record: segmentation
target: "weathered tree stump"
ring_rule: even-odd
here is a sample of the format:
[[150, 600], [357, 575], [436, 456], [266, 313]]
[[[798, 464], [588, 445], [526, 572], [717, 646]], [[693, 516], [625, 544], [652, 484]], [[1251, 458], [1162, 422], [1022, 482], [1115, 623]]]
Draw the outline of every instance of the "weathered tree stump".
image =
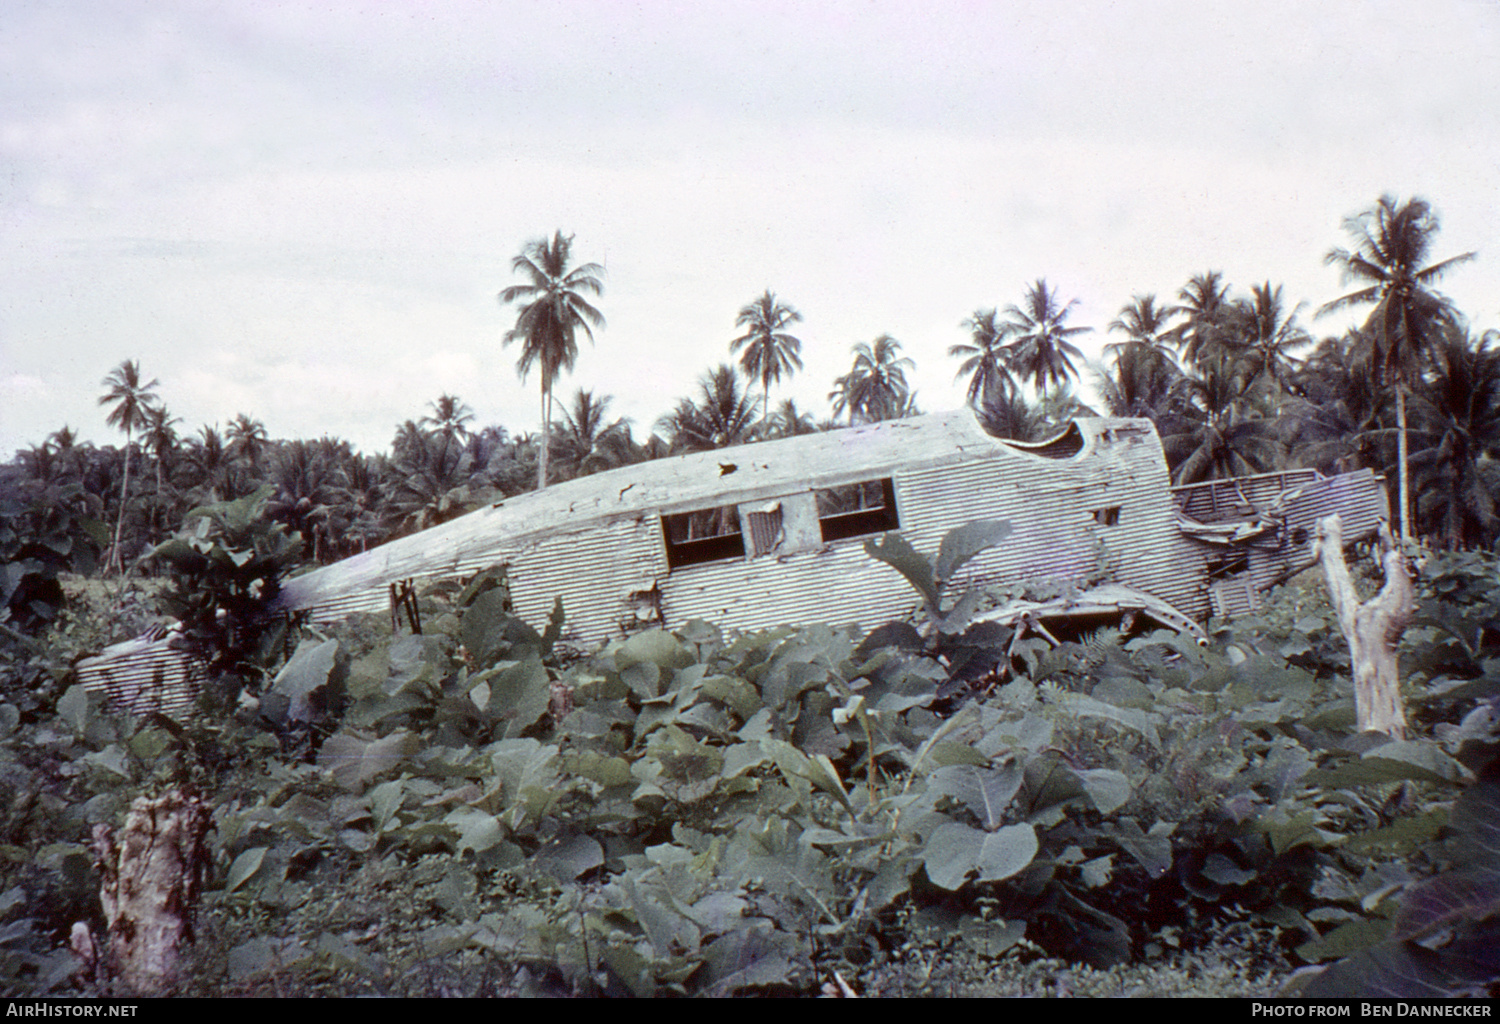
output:
[[1413, 613], [1414, 589], [1407, 560], [1383, 523], [1380, 536], [1384, 585], [1378, 594], [1362, 603], [1344, 558], [1340, 517], [1333, 516], [1318, 521], [1315, 554], [1321, 562], [1331, 599], [1350, 649], [1355, 695], [1357, 726], [1360, 731], [1378, 731], [1399, 739], [1405, 737], [1407, 725], [1400, 697], [1397, 644]]
[[172, 991], [179, 979], [180, 947], [193, 936], [193, 920], [207, 858], [203, 842], [210, 823], [209, 809], [201, 799], [173, 789], [155, 798], [141, 797], [133, 803], [121, 835], [104, 825], [94, 827], [93, 847], [101, 879], [101, 898], [108, 928], [108, 940], [103, 951], [106, 969], [129, 994], [158, 995]]

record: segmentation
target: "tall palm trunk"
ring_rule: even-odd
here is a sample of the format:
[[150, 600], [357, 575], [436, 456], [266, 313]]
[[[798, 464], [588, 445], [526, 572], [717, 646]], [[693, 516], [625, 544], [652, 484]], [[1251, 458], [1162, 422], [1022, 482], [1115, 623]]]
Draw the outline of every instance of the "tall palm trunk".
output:
[[1396, 387], [1398, 426], [1399, 494], [1400, 512], [1400, 535], [1403, 546], [1411, 539], [1412, 525], [1408, 455], [1408, 442], [1405, 389], [1404, 383], [1398, 380]]
[[542, 424], [541, 447], [539, 458], [537, 490], [543, 490], [547, 485], [550, 442], [551, 396], [551, 373], [544, 365], [542, 388]]
[[125, 459], [121, 491], [120, 506], [117, 516], [117, 523], [111, 553], [111, 560], [117, 572], [123, 572], [123, 561], [120, 551], [124, 513], [128, 496], [131, 462], [131, 448], [130, 435], [127, 430], [125, 449]]

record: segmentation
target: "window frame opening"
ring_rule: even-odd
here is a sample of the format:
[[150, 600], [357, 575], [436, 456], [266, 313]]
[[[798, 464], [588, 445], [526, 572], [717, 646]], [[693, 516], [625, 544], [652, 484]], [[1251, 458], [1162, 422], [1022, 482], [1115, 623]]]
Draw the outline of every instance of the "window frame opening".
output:
[[668, 571], [688, 566], [745, 557], [747, 550], [737, 505], [723, 505], [660, 515]]
[[855, 482], [841, 487], [817, 489], [816, 496], [819, 526], [822, 541], [826, 543], [890, 532], [900, 529], [900, 519], [893, 478], [887, 477]]
[[1210, 582], [1236, 579], [1250, 573], [1249, 551], [1239, 550], [1231, 550], [1219, 556], [1208, 559], [1205, 564], [1208, 578]]

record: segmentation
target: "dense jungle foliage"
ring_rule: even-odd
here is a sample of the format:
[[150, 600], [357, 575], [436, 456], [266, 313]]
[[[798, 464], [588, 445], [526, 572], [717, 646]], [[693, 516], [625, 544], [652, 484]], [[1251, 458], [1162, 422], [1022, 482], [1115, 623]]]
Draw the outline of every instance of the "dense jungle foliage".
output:
[[1011, 646], [968, 618], [984, 601], [943, 594], [941, 578], [1005, 531], [990, 524], [957, 530], [932, 562], [891, 538], [868, 549], [920, 584], [926, 616], [870, 631], [824, 624], [728, 637], [708, 622], [637, 635], [585, 653], [562, 646], [564, 607], [540, 631], [512, 616], [499, 572], [424, 594], [420, 635], [375, 615], [326, 631], [304, 628], [256, 649], [221, 631], [200, 643], [238, 651], [240, 673], [221, 672], [204, 714], [188, 722], [108, 710], [69, 676], [70, 656], [136, 630], [193, 591], [236, 602], [243, 565], [289, 563], [286, 532], [260, 515], [265, 495], [199, 514], [160, 556], [172, 564], [165, 588], [60, 580], [70, 597], [41, 643], [10, 631], [0, 723], [0, 985], [13, 994], [101, 990], [66, 944], [74, 921], [103, 929], [88, 835], [94, 823], [117, 824], [134, 796], [185, 786], [212, 802], [211, 863], [186, 993], [971, 994], [1494, 994], [1500, 940], [1499, 567], [1488, 553], [1433, 556], [1421, 571], [1421, 614], [1402, 647], [1414, 739], [1354, 734], [1346, 649], [1316, 580], [1281, 592], [1262, 615], [1219, 625], [1207, 649], [1168, 632], [1128, 638], [1108, 629], [1056, 647], [1021, 639], [1012, 664], [975, 669], [974, 649]]

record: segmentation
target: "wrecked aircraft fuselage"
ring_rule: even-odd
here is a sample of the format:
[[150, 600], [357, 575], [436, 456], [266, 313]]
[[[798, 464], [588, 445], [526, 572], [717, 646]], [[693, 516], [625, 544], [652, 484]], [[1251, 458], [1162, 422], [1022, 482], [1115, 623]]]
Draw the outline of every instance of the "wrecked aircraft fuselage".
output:
[[1045, 580], [1064, 584], [1068, 595], [1023, 612], [1045, 619], [1112, 609], [1201, 635], [1197, 622], [1253, 609], [1268, 588], [1310, 564], [1316, 518], [1340, 512], [1350, 541], [1370, 535], [1388, 513], [1383, 483], [1367, 471], [1327, 478], [1307, 469], [1173, 488], [1159, 438], [1148, 419], [1079, 419], [1055, 439], [1035, 444], [998, 440], [984, 433], [968, 411], [892, 421], [638, 464], [507, 499], [448, 523], [284, 582], [276, 606], [324, 621], [388, 608], [395, 585], [469, 576], [492, 565], [504, 566], [515, 612], [527, 621], [543, 622], [560, 596], [566, 612], [568, 640], [593, 645], [640, 629], [706, 619], [740, 631], [805, 622], [857, 623], [869, 628], [912, 611], [914, 594], [900, 576], [865, 553], [864, 542], [897, 530], [918, 550], [934, 552], [949, 529], [979, 519], [1007, 519], [1014, 529], [1007, 540], [967, 563], [953, 587]]

